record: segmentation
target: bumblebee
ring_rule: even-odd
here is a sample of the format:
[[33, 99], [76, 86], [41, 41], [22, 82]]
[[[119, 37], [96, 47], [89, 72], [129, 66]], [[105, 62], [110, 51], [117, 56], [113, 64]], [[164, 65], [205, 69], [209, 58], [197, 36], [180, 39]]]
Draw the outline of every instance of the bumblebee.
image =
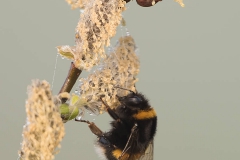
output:
[[103, 104], [106, 106], [108, 114], [113, 118], [111, 125], [112, 126], [111, 130], [107, 132], [103, 132], [92, 122], [84, 120], [80, 120], [74, 119], [77, 121], [88, 123], [89, 128], [94, 134], [98, 136], [97, 140], [96, 145], [97, 150], [102, 158], [109, 160], [153, 160], [153, 140], [156, 132], [157, 122], [157, 118], [155, 110], [150, 106], [148, 101], [143, 94], [136, 92], [131, 91], [127, 96], [120, 97], [116, 96], [121, 104], [115, 109], [111, 109], [101, 98]]

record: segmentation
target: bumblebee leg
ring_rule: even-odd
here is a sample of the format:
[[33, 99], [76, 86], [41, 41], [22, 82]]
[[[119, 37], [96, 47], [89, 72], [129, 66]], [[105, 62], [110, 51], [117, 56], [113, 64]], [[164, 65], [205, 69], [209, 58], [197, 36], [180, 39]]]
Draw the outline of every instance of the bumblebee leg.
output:
[[114, 120], [121, 121], [117, 114], [111, 109], [109, 105], [102, 100], [102, 98], [99, 99], [102, 101], [102, 102], [106, 107], [109, 114]]
[[105, 137], [105, 134], [92, 122], [85, 120], [79, 120], [75, 119], [75, 121], [87, 123], [92, 133], [96, 135], [97, 137], [98, 135], [98, 142], [102, 144], [103, 145], [107, 146], [111, 146], [115, 148], [117, 147], [113, 145], [109, 142], [109, 141], [107, 137]]
[[125, 146], [121, 154], [118, 159], [118, 160], [122, 160], [121, 159], [128, 150], [130, 149], [135, 136], [136, 136], [137, 132], [137, 124], [135, 123], [131, 130], [131, 133]]
[[90, 128], [91, 132], [99, 137], [103, 136], [103, 132], [95, 125], [95, 123], [85, 120], [79, 120], [75, 119], [75, 121], [87, 123], [89, 128]]

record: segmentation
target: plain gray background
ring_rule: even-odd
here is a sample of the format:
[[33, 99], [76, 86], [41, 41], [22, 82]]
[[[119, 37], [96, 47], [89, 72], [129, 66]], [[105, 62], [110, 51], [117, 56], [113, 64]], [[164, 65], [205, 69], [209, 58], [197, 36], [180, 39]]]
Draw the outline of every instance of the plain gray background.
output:
[[[123, 14], [127, 22], [127, 27], [134, 38], [140, 50], [141, 68], [137, 85], [138, 90], [143, 93], [149, 98], [150, 102], [156, 109], [158, 116], [158, 130], [155, 141], [155, 160], [240, 160], [240, 43], [240, 2], [236, 0], [229, 1], [223, 0], [184, 0], [185, 8], [182, 8], [172, 0], [165, 0], [149, 8], [143, 8], [137, 5], [135, 1], [128, 4], [128, 10]], [[79, 10], [72, 11], [64, 0], [38, 1], [34, 0], [14, 1], [0, 1], [0, 49], [1, 53], [0, 64], [0, 94], [1, 100], [0, 123], [0, 159], [17, 159], [17, 152], [20, 147], [22, 128], [25, 122], [25, 113], [26, 87], [31, 83], [31, 79], [45, 79], [51, 83], [57, 54], [56, 45], [74, 45], [74, 30], [79, 18]], [[56, 160], [77, 159], [88, 159], [95, 160], [99, 159], [93, 148], [94, 137], [85, 124], [72, 122], [65, 124], [66, 132], [60, 153], [56, 156]], [[70, 61], [59, 58], [56, 73], [53, 92], [57, 93], [66, 76]], [[86, 117], [86, 119], [96, 122], [102, 130], [108, 130], [110, 118], [105, 114], [97, 117]], [[112, 45], [117, 41], [113, 38]], [[84, 72], [81, 77], [87, 77]]]

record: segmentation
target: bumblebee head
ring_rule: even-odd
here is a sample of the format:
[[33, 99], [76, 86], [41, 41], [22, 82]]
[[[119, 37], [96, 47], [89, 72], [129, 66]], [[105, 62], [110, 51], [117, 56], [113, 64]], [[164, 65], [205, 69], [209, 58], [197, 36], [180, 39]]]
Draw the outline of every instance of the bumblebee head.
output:
[[130, 92], [132, 93], [130, 93], [126, 96], [121, 97], [117, 96], [117, 97], [119, 101], [122, 105], [124, 107], [126, 107], [133, 110], [141, 110], [146, 109], [150, 107], [148, 103], [148, 100], [140, 93], [136, 93], [132, 91]]

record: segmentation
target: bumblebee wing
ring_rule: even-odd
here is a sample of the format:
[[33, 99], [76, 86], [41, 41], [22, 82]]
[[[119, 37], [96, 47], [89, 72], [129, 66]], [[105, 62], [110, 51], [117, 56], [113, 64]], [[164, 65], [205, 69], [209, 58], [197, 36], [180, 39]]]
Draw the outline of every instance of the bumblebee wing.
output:
[[[140, 160], [153, 160], [153, 152], [154, 146], [153, 141], [150, 141], [150, 142], [146, 150], [144, 150], [146, 151], [142, 153], [138, 153], [141, 155], [130, 154], [132, 153], [131, 148], [129, 148], [129, 152], [128, 152], [129, 154], [124, 157], [123, 156], [123, 160], [137, 160], [135, 159]], [[131, 144], [133, 148], [137, 145], [137, 141], [135, 141], [133, 140]], [[140, 155], [140, 159], [139, 157]]]
[[145, 149], [145, 153], [138, 159], [141, 160], [153, 160], [153, 152], [154, 148], [153, 139], [149, 144], [146, 150]]
[[[132, 154], [135, 147], [136, 148], [138, 145], [138, 136], [137, 135], [131, 138], [131, 144], [129, 145], [130, 147], [128, 151], [127, 152], [128, 157], [125, 159], [130, 160], [135, 160], [139, 158], [142, 153], [136, 154]], [[136, 132], [138, 132], [137, 130]]]
[[138, 144], [138, 132], [137, 125], [133, 125], [135, 126], [133, 127], [127, 143], [123, 151], [121, 156], [120, 156], [118, 160], [135, 160], [136, 158], [134, 154], [131, 154]]
[[134, 154], [130, 154], [134, 152], [132, 151], [138, 144], [138, 129], [134, 129], [131, 134], [129, 138], [128, 142], [125, 147], [126, 150], [122, 153], [122, 156], [117, 160], [137, 160], [135, 159], [140, 160], [153, 160], [153, 148], [154, 150], [153, 140], [149, 142], [148, 146], [145, 151], [145, 152], [137, 154], [139, 155]]

